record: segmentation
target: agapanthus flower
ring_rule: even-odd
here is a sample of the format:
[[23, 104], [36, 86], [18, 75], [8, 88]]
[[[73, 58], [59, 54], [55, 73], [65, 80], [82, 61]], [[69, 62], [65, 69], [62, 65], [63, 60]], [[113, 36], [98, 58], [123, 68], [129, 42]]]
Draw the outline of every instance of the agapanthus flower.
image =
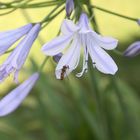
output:
[[26, 59], [28, 55], [32, 45], [37, 37], [40, 30], [40, 24], [35, 24], [37, 25], [34, 25], [27, 35], [23, 39], [11, 53], [7, 59], [0, 67], [0, 80], [1, 82], [13, 72], [14, 72], [14, 78], [15, 82], [18, 82], [18, 73], [19, 71], [22, 67], [25, 62]]
[[66, 5], [65, 10], [66, 8], [66, 13], [67, 17], [71, 17], [70, 16], [74, 8], [74, 1], [72, 0], [66, 0]]
[[54, 39], [43, 46], [42, 51], [47, 55], [53, 56], [61, 52], [65, 49], [68, 48], [60, 60], [57, 66], [55, 71], [56, 77], [57, 79], [61, 79], [64, 77], [68, 76], [70, 72], [72, 72], [78, 66], [80, 58], [80, 51], [82, 47], [84, 50], [83, 64], [83, 68], [81, 72], [77, 74], [78, 77], [82, 76], [85, 71], [87, 71], [88, 67], [88, 56], [89, 54], [92, 60], [94, 68], [95, 67], [101, 72], [106, 74], [110, 74], [114, 75], [118, 69], [117, 66], [113, 60], [104, 50], [104, 49], [109, 50], [115, 49], [119, 41], [111, 37], [104, 37], [98, 34], [91, 29], [89, 23], [87, 15], [84, 13], [82, 13], [79, 20], [78, 24], [75, 25], [71, 20], [67, 20], [67, 19], [63, 21], [61, 28], [62, 35]]
[[39, 77], [39, 73], [35, 73], [25, 81], [23, 83], [13, 90], [3, 98], [0, 101], [0, 114], [1, 118], [3, 116], [5, 116], [9, 114], [19, 107], [19, 106], [29, 93], [32, 89], [37, 81]]
[[134, 57], [140, 54], [140, 41], [138, 41], [133, 43], [125, 50], [123, 55], [129, 57]]
[[13, 30], [2, 32], [0, 32], [0, 55], [4, 54], [13, 44], [23, 36], [29, 32], [32, 28], [33, 25], [32, 24], [28, 24], [24, 26]]

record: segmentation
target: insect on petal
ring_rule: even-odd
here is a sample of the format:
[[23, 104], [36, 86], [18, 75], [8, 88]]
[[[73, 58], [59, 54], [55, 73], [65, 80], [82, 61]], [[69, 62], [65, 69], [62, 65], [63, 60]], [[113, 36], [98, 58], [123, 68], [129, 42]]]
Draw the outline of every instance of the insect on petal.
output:
[[61, 73], [64, 66], [67, 66], [68, 67], [66, 73], [65, 77], [66, 76], [72, 71], [76, 68], [79, 63], [80, 55], [80, 42], [79, 44], [78, 40], [76, 36], [72, 43], [70, 47], [67, 51], [62, 57], [59, 62], [56, 68], [56, 73], [55, 71], [57, 79], [60, 79], [61, 77]]

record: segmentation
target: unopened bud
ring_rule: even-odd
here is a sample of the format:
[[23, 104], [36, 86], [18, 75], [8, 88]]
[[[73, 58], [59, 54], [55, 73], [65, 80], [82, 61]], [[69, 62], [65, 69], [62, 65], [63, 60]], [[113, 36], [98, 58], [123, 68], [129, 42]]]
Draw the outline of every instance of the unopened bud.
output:
[[140, 54], [140, 41], [136, 41], [138, 42], [135, 42], [128, 47], [125, 51], [123, 55], [129, 57], [134, 57]]
[[66, 0], [66, 13], [67, 17], [70, 17], [71, 14], [74, 9], [74, 1], [72, 0]]

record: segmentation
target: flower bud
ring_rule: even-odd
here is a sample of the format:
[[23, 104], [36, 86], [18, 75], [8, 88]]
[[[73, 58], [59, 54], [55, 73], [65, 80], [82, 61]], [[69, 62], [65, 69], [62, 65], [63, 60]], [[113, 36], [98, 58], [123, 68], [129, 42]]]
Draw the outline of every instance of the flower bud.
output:
[[66, 0], [66, 13], [67, 17], [70, 17], [71, 14], [74, 9], [74, 1], [72, 0]]
[[39, 73], [36, 72], [16, 88], [13, 90], [0, 100], [0, 117], [5, 116], [11, 113], [17, 109], [26, 97], [30, 92], [35, 85], [37, 81], [39, 78]]
[[139, 53], [140, 55], [140, 41], [136, 41], [138, 42], [135, 42], [132, 44], [125, 50], [123, 55], [129, 57], [134, 57], [138, 55]]

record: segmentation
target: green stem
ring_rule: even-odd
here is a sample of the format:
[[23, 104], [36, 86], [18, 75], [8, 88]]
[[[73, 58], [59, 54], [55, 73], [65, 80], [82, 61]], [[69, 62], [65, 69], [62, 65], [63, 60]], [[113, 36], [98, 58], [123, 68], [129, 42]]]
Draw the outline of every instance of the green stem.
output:
[[[41, 71], [44, 67], [49, 57], [45, 57], [45, 58], [42, 63], [38, 70], [40, 73]], [[29, 15], [28, 17], [28, 13], [26, 11], [22, 11], [22, 13], [26, 19], [27, 21], [31, 22], [31, 19]], [[39, 37], [40, 44], [42, 44], [42, 39]]]
[[111, 50], [116, 54], [122, 56], [123, 56], [123, 53], [118, 50], [114, 49], [116, 50]]
[[[30, 22], [31, 24], [32, 20], [30, 16], [26, 10], [24, 9], [25, 10], [22, 9], [21, 11], [23, 15], [27, 21], [28, 22]], [[43, 41], [41, 37], [42, 36], [38, 36], [38, 40], [41, 46], [42, 46], [43, 42]]]
[[3, 16], [11, 13], [15, 11], [17, 9], [15, 8], [7, 12], [3, 13], [0, 14], [0, 16]]
[[47, 121], [48, 117], [45, 104], [43, 100], [42, 101], [43, 97], [42, 99], [42, 94], [39, 93], [43, 93], [44, 92], [42, 87], [41, 89], [41, 86], [43, 85], [37, 87], [41, 90], [38, 90], [42, 92], [36, 92], [39, 94], [36, 94], [36, 97], [35, 95], [37, 102], [38, 100], [38, 104], [40, 108], [40, 111], [39, 116], [40, 114], [42, 124], [44, 128], [43, 130], [44, 132], [45, 138], [48, 139], [48, 131], [46, 126], [48, 123], [48, 119]]
[[91, 5], [90, 7], [104, 12], [117, 16], [123, 18], [134, 21], [138, 21], [138, 18], [134, 18], [127, 16], [117, 13], [110, 11], [95, 5]]
[[75, 21], [78, 21], [80, 16], [83, 11], [85, 11], [84, 7], [83, 7], [81, 2], [79, 0], [75, 0], [75, 12], [74, 17], [75, 15]]
[[[91, 82], [94, 86], [95, 87], [91, 89], [91, 92], [95, 102], [96, 108], [97, 119], [98, 121], [100, 132], [101, 133], [100, 138], [101, 140], [105, 139], [103, 140], [109, 140], [108, 131], [107, 124], [103, 108], [103, 106], [101, 97], [101, 93], [99, 85], [97, 73], [95, 71], [93, 74], [93, 69], [92, 64], [91, 62], [89, 68], [90, 75], [89, 73], [90, 77], [90, 84]], [[92, 85], [91, 86], [92, 88]]]
[[126, 104], [122, 95], [123, 94], [120, 89], [117, 81], [116, 77], [111, 79], [113, 80], [110, 82], [114, 85], [111, 87], [114, 87], [116, 96], [118, 99], [121, 106], [121, 108], [123, 112], [127, 127], [128, 127], [129, 131], [133, 133], [134, 134], [134, 138], [135, 140], [139, 140], [140, 138], [139, 133], [137, 133], [137, 130], [134, 123], [133, 122], [133, 118], [129, 112], [128, 107]]
[[8, 3], [0, 3], [2, 7], [1, 6], [0, 10], [4, 9], [19, 8], [23, 9], [28, 8], [38, 8], [50, 6], [58, 5], [59, 3], [63, 3], [64, 1], [59, 2], [57, 1], [51, 2], [53, 1], [45, 2], [31, 4], [27, 4], [29, 3], [34, 0], [18, 0], [20, 1], [16, 1]]
[[[73, 83], [69, 78], [68, 84], [67, 82], [67, 86], [65, 82], [64, 85], [65, 86], [67, 87], [69, 92], [73, 94], [69, 94], [71, 99], [72, 100], [77, 111], [78, 112], [82, 115], [80, 116], [83, 117], [86, 122], [91, 130], [92, 132], [93, 137], [94, 137], [99, 140], [104, 140], [100, 138], [102, 137], [101, 136], [99, 128], [98, 130], [99, 126], [96, 120], [96, 118], [92, 112], [91, 114], [91, 112], [87, 105], [83, 105], [83, 101], [82, 96], [86, 91], [82, 90], [84, 89], [79, 88], [78, 84], [77, 87], [76, 91], [74, 87], [73, 87]], [[80, 96], [79, 97], [75, 96], [78, 95], [80, 92]]]
[[64, 1], [58, 2], [60, 1], [56, 1], [54, 2], [47, 2], [37, 3], [26, 5], [25, 8], [39, 8], [48, 6], [52, 6], [62, 4], [64, 3]]
[[6, 54], [11, 52], [15, 49], [11, 49], [9, 50], [4, 53], [5, 54]]
[[48, 56], [46, 57], [45, 58], [40, 66], [38, 70], [40, 73], [42, 71], [45, 65], [49, 58]]
[[[95, 15], [94, 18], [90, 19], [93, 21], [91, 23], [94, 29], [97, 33], [99, 33], [99, 29], [96, 19]], [[91, 0], [87, 0], [87, 7], [91, 18], [92, 16], [93, 18], [94, 12], [92, 9], [93, 8], [89, 8], [93, 5], [91, 5]]]
[[[46, 22], [45, 20], [40, 23], [42, 24], [44, 24], [42, 23], [47, 22], [47, 23], [41, 28], [44, 29], [52, 20], [64, 10], [64, 7], [54, 15], [51, 17], [48, 16], [48, 20], [46, 17]], [[51, 20], [50, 22], [48, 22], [47, 21]], [[50, 11], [50, 13], [51, 13], [51, 12]]]
[[1, 4], [10, 5], [14, 3], [19, 3], [23, 1], [26, 1], [24, 0], [16, 0], [12, 2], [5, 2], [7, 3], [3, 2], [5, 3], [1, 2], [3, 3]]
[[[94, 85], [94, 90], [92, 91], [93, 97], [94, 97], [97, 109], [97, 116], [99, 120], [98, 119], [99, 123], [99, 126], [102, 134], [101, 135], [101, 139], [107, 140], [111, 139], [109, 137], [108, 129], [108, 125], [105, 115], [103, 103], [102, 96], [101, 98], [102, 93], [99, 86], [98, 76], [96, 72], [95, 71], [93, 75], [93, 71], [92, 62], [91, 62], [89, 67], [90, 69], [90, 73], [91, 83], [95, 84]], [[96, 21], [96, 19], [95, 15], [93, 19], [92, 17], [92, 22], [91, 22], [94, 29], [98, 34], [99, 32], [99, 30], [98, 25]], [[90, 15], [91, 16], [93, 16], [94, 13], [92, 9], [90, 8], [91, 4], [91, 0], [88, 0], [87, 3], [87, 8]]]
[[[24, 0], [26, 1], [22, 1], [17, 4], [12, 3], [10, 6], [12, 7], [10, 8], [15, 8], [16, 9], [24, 7], [24, 5], [28, 4], [30, 1], [31, 0]], [[14, 5], [13, 6], [13, 4], [14, 4]]]
[[[59, 5], [58, 5], [45, 17], [40, 23], [42, 24], [50, 19], [50, 17], [54, 12], [55, 11], [61, 6]], [[57, 16], [60, 12], [64, 10], [64, 8], [62, 8], [59, 12], [54, 15]], [[52, 18], [52, 17], [51, 16], [51, 18]]]

